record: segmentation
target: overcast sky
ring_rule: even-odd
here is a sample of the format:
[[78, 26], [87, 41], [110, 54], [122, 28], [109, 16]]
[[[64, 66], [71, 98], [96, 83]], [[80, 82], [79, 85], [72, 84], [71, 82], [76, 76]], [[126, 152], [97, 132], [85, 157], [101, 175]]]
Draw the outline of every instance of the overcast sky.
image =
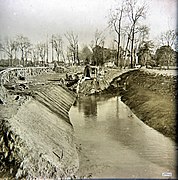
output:
[[[111, 7], [113, 7], [115, 0], [0, 0], [0, 34], [1, 38], [5, 36], [14, 36], [18, 34], [22, 34], [29, 37], [33, 41], [39, 41], [40, 39], [44, 39], [47, 34], [51, 35], [52, 34], [58, 33], [62, 35], [68, 31], [73, 31], [79, 35], [79, 40], [84, 43], [89, 43], [92, 39], [97, 28], [102, 30], [107, 27], [107, 16]], [[176, 28], [176, 7], [177, 9], [176, 0], [145, 0], [149, 6], [149, 10], [147, 15], [147, 19], [145, 24], [149, 25], [151, 29], [151, 38], [153, 38], [160, 34], [163, 31]]]

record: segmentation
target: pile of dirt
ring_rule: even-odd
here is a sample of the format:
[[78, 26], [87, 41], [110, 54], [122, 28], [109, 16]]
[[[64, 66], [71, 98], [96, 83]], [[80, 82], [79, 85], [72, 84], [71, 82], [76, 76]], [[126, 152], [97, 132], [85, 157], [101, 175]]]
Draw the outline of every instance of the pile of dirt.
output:
[[127, 71], [132, 71], [134, 70], [127, 69], [123, 70], [117, 69], [107, 69], [105, 72], [104, 76], [99, 77], [95, 78], [93, 78], [79, 82], [79, 87], [78, 94], [82, 96], [85, 95], [99, 94], [98, 93], [102, 94], [108, 91], [108, 87], [109, 88], [109, 91], [112, 92], [112, 90], [114, 91], [114, 89], [110, 89], [111, 88], [110, 83], [112, 83], [113, 79], [117, 79], [117, 77], [124, 73], [129, 72]]
[[[175, 88], [176, 86], [176, 76], [170, 76], [155, 74], [151, 74], [147, 72], [140, 70], [136, 70], [138, 71], [129, 72], [125, 74], [120, 77], [119, 85], [123, 87], [124, 91], [121, 91], [121, 100], [130, 107], [133, 112], [145, 123], [151, 127], [157, 130], [166, 136], [172, 138], [170, 139], [175, 140], [176, 136], [176, 92]], [[115, 78], [115, 83], [117, 80]]]

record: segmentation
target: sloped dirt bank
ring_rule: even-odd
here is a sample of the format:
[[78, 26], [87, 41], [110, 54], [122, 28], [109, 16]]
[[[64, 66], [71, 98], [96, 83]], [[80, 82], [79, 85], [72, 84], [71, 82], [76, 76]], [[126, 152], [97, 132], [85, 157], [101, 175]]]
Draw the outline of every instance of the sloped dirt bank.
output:
[[33, 97], [30, 96], [10, 94], [7, 105], [1, 105], [0, 110], [0, 178], [15, 178], [19, 179], [24, 178], [51, 178], [56, 179], [72, 177], [78, 169], [79, 162], [73, 135], [73, 129], [68, 116], [68, 111], [75, 100], [75, 96], [61, 87], [51, 85], [47, 87], [37, 87], [40, 88], [33, 91]]
[[120, 76], [119, 82], [117, 77], [113, 83], [116, 88], [118, 82], [119, 86], [123, 88], [120, 92], [122, 97], [121, 98], [122, 101], [131, 108], [131, 109], [143, 122], [152, 127], [166, 136], [171, 138], [172, 140], [176, 140], [176, 98], [175, 100], [176, 94], [176, 89], [175, 91], [176, 83], [176, 76], [169, 76], [157, 74], [151, 74], [142, 70], [136, 70], [138, 71], [129, 72]]

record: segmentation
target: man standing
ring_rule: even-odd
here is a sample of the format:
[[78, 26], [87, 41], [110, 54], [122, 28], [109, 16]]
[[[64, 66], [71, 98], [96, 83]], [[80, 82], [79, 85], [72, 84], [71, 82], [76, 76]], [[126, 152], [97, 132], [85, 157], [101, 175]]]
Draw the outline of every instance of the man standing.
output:
[[84, 70], [84, 77], [90, 78], [91, 77], [90, 74], [90, 66], [87, 64]]

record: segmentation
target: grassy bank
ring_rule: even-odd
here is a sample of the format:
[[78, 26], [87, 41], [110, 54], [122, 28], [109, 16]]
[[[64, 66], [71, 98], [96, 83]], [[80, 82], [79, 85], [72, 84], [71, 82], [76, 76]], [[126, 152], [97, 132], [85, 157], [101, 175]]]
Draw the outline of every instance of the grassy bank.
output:
[[126, 74], [122, 76], [120, 83], [121, 85], [125, 85], [126, 90], [121, 93], [122, 97], [122, 101], [128, 105], [131, 109], [143, 122], [152, 127], [166, 136], [172, 138], [170, 139], [175, 140], [176, 134], [176, 113], [175, 90], [175, 77], [153, 74], [149, 74], [143, 71], [135, 71]]

